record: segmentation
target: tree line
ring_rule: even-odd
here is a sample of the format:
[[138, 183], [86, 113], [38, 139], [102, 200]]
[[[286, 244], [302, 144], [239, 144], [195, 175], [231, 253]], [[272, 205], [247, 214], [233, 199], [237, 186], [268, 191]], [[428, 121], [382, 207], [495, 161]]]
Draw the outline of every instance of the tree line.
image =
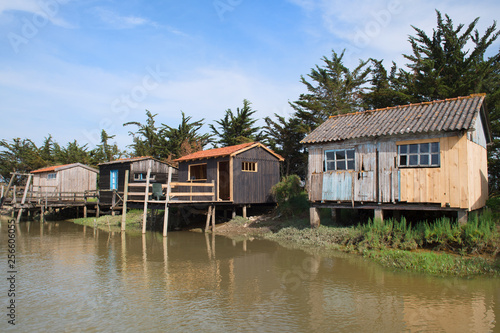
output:
[[251, 141], [260, 141], [286, 158], [282, 166], [282, 175], [296, 174], [304, 178], [307, 168], [307, 154], [300, 141], [310, 132], [331, 116], [346, 113], [469, 95], [475, 93], [486, 93], [486, 104], [494, 141], [488, 149], [488, 163], [490, 178], [490, 191], [500, 192], [500, 52], [496, 51], [491, 56], [487, 55], [500, 33], [495, 22], [482, 33], [477, 30], [478, 18], [466, 25], [462, 24], [455, 25], [449, 16], [436, 11], [437, 24], [430, 35], [413, 25], [414, 35], [408, 38], [413, 53], [403, 56], [407, 62], [405, 68], [398, 67], [394, 61], [389, 69], [378, 59], [360, 59], [358, 65], [351, 69], [344, 64], [345, 50], [323, 57], [320, 64], [313, 67], [308, 75], [300, 77], [306, 91], [297, 100], [289, 103], [294, 112], [288, 117], [277, 115], [264, 118], [265, 126], [256, 126], [255, 111], [248, 100], [243, 100], [243, 105], [235, 110], [227, 109], [222, 118], [209, 125], [210, 133], [202, 133], [205, 119], [195, 120], [183, 113], [180, 124], [176, 127], [156, 123], [156, 115], [146, 110], [146, 120], [125, 123], [132, 139], [128, 154], [109, 142], [114, 136], [102, 131], [100, 145], [93, 149], [73, 141], [64, 146], [57, 144], [49, 135], [39, 148], [29, 139], [0, 140], [0, 175], [8, 178], [11, 171], [16, 170], [28, 171], [49, 165], [78, 162], [93, 165], [125, 156], [151, 156], [164, 160], [171, 160], [202, 149], [228, 146]]

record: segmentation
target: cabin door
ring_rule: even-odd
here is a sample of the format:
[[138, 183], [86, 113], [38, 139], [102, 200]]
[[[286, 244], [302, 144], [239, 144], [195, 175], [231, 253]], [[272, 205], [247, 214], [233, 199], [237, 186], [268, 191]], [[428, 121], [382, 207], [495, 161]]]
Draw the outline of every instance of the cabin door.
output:
[[218, 162], [218, 182], [217, 180], [218, 188], [218, 200], [230, 200], [230, 178], [229, 161], [220, 161], [222, 162]]
[[113, 190], [113, 189], [117, 190], [118, 188], [118, 170], [110, 170], [110, 189]]

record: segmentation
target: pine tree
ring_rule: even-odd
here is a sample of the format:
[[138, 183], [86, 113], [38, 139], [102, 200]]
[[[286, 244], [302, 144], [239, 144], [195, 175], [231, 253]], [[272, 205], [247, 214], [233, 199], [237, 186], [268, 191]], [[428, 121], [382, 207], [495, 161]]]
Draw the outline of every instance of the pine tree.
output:
[[367, 61], [360, 61], [358, 66], [351, 72], [343, 63], [344, 51], [339, 55], [332, 50], [332, 58], [323, 57], [322, 60], [325, 64], [321, 67], [316, 65], [308, 76], [313, 82], [308, 81], [301, 75], [301, 81], [306, 87], [309, 93], [300, 95], [299, 100], [289, 104], [295, 109], [295, 116], [302, 120], [304, 124], [312, 130], [325, 121], [330, 116], [363, 110], [364, 103], [363, 98], [365, 87], [370, 70]]
[[256, 111], [251, 109], [251, 104], [248, 100], [244, 99], [242, 108], [237, 108], [235, 115], [231, 109], [227, 109], [224, 116], [221, 120], [215, 121], [219, 126], [219, 130], [212, 124], [209, 125], [214, 135], [220, 139], [216, 143], [223, 147], [235, 145], [247, 142], [259, 141], [263, 139], [262, 135], [260, 131], [260, 127], [255, 127], [254, 125], [258, 119], [253, 119], [252, 116]]

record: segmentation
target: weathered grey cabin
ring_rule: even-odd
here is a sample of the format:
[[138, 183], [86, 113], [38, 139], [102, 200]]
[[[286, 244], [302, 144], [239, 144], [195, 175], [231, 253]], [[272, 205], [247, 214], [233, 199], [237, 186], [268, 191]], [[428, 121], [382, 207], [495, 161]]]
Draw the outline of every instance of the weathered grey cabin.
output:
[[[271, 193], [271, 187], [280, 181], [280, 162], [285, 159], [257, 141], [233, 146], [200, 151], [174, 160], [179, 163], [179, 169], [178, 178], [179, 182], [189, 182], [195, 184], [203, 184], [214, 183], [214, 189], [200, 186], [192, 191], [199, 193], [213, 191], [214, 195], [211, 201], [224, 202], [240, 205], [270, 203], [275, 202]], [[200, 197], [192, 200], [207, 201], [207, 198]]]
[[82, 198], [85, 191], [95, 191], [97, 187], [97, 176], [99, 171], [91, 167], [77, 163], [63, 165], [53, 166], [31, 171], [32, 177], [32, 191], [34, 195], [50, 198], [57, 197], [62, 200], [73, 200], [75, 194]]
[[466, 218], [468, 212], [484, 206], [488, 196], [487, 145], [492, 140], [484, 104], [485, 94], [478, 94], [469, 96], [386, 108], [331, 117], [301, 141], [307, 146], [309, 154], [307, 186], [311, 203], [311, 225], [319, 223], [317, 207], [374, 209], [376, 216], [382, 217], [383, 210], [455, 210], [462, 223]]
[[[150, 184], [157, 183], [166, 184], [167, 182], [169, 164], [148, 156], [136, 157], [120, 159], [113, 161], [99, 164], [100, 177], [99, 178], [99, 199], [101, 204], [112, 204], [113, 198], [113, 189], [121, 195], [124, 193], [125, 181], [125, 171], [129, 170], [129, 184], [142, 184], [146, 185], [148, 169], [150, 169]], [[141, 193], [143, 197], [131, 195], [130, 202], [135, 199], [144, 200], [144, 188], [137, 188], [136, 192]], [[173, 168], [173, 179], [176, 180], [177, 169]]]

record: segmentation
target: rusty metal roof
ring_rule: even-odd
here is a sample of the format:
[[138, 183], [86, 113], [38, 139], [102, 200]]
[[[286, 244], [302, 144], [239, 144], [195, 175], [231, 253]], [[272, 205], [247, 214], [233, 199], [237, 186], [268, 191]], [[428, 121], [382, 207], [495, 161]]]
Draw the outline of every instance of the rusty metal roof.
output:
[[418, 133], [468, 130], [473, 127], [485, 98], [485, 94], [475, 94], [468, 96], [415, 104], [403, 105], [335, 116], [331, 117], [305, 137], [301, 142], [306, 144], [341, 141], [350, 139]]

